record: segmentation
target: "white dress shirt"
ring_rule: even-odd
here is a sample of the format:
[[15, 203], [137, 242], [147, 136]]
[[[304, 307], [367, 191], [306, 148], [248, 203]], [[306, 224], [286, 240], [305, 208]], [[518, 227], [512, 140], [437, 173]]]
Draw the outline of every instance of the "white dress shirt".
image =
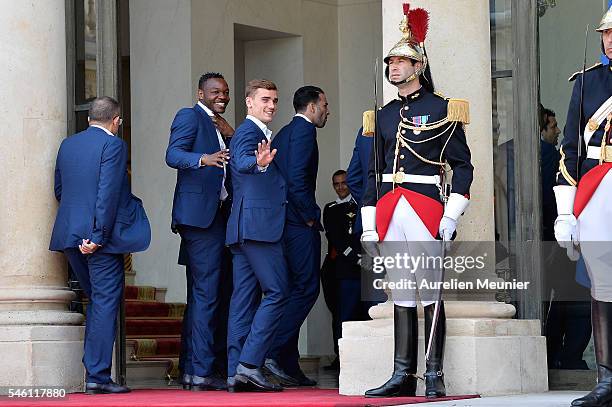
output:
[[345, 203], [351, 201], [353, 199], [351, 194], [349, 193], [344, 199], [336, 198], [335, 202], [338, 204]]
[[[226, 167], [224, 164], [223, 169], [223, 178], [221, 191], [220, 196], [220, 201], [225, 201], [228, 196], [228, 193], [225, 186], [226, 178]], [[221, 150], [226, 149], [226, 145], [219, 130], [215, 125], [215, 128]], [[211, 117], [214, 117], [214, 113], [206, 106], [199, 100], [197, 104]]]
[[297, 113], [293, 116], [296, 117], [300, 117], [304, 119], [308, 122], [312, 124], [312, 122], [308, 117], [303, 114], [299, 113]]
[[109, 135], [114, 137], [116, 135], [114, 134], [104, 127], [99, 125], [93, 124], [94, 125], [90, 125], [90, 127], [95, 127], [101, 129], [106, 133]]
[[[265, 124], [255, 117], [251, 115], [247, 115], [246, 118], [250, 120], [256, 124], [262, 131], [267, 139], [268, 143], [271, 142], [272, 138], [272, 131], [268, 129], [266, 124]], [[264, 167], [257, 165], [257, 167], [260, 172], [264, 172], [266, 171], [268, 166], [264, 166]]]

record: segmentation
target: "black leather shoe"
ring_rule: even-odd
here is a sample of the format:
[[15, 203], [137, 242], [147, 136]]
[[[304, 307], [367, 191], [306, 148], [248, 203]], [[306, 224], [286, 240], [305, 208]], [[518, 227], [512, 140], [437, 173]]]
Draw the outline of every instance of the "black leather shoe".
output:
[[191, 382], [191, 391], [196, 391], [219, 390], [227, 390], [227, 382], [214, 375], [204, 377], [193, 375]]
[[606, 368], [602, 366], [599, 366], [598, 373], [598, 383], [592, 391], [583, 397], [572, 401], [571, 406], [574, 407], [605, 407], [612, 406], [612, 370]]
[[287, 387], [294, 387], [299, 386], [298, 380], [286, 373], [278, 364], [274, 359], [266, 359], [264, 364], [263, 371], [266, 376], [269, 376], [275, 380], [281, 385]]
[[402, 307], [394, 304], [394, 371], [392, 377], [385, 383], [379, 387], [365, 391], [365, 397], [414, 397], [416, 393], [416, 387], [417, 383], [415, 374], [417, 369], [418, 337], [418, 321], [416, 307]]
[[181, 376], [180, 383], [182, 384], [182, 388], [185, 390], [191, 390], [192, 384], [192, 375], [188, 374], [184, 374]]
[[309, 378], [300, 370], [299, 369], [296, 373], [291, 376], [295, 380], [297, 380], [298, 384], [298, 386], [303, 387], [311, 387], [316, 386], [317, 383], [318, 382], [314, 380]]
[[234, 378], [235, 383], [232, 392], [249, 391], [278, 392], [283, 390], [282, 386], [277, 385], [270, 382], [263, 375], [261, 368], [255, 368], [251, 369], [246, 367], [239, 363]]
[[109, 383], [102, 384], [98, 383], [86, 383], [86, 394], [112, 394], [129, 393], [131, 390], [126, 386], [122, 386], [112, 381]]

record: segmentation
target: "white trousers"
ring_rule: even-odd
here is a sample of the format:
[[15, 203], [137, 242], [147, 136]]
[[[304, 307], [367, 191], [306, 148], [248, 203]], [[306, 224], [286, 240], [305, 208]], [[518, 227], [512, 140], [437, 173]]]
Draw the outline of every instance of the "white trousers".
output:
[[580, 250], [584, 260], [591, 283], [591, 295], [596, 301], [612, 302], [612, 169], [604, 177], [578, 218], [578, 230], [580, 245]]
[[[405, 253], [412, 257], [433, 257], [442, 255], [442, 243], [433, 238], [431, 234], [408, 201], [402, 195], [395, 208], [387, 232], [381, 245], [381, 256], [395, 256], [399, 253], [401, 256]], [[442, 270], [429, 268], [416, 268], [414, 272], [406, 273], [404, 269], [400, 274], [391, 269], [386, 269], [391, 281], [397, 281], [402, 277], [413, 281], [418, 288], [422, 281], [440, 281]], [[413, 290], [403, 290], [399, 293], [393, 289], [394, 298], [398, 293], [401, 299], [393, 299], [394, 304], [403, 307], [416, 307], [417, 303], [416, 293], [419, 289]], [[435, 303], [434, 298], [439, 294], [428, 289], [425, 300], [421, 300], [421, 305], [426, 306]], [[424, 297], [422, 291], [420, 297]]]

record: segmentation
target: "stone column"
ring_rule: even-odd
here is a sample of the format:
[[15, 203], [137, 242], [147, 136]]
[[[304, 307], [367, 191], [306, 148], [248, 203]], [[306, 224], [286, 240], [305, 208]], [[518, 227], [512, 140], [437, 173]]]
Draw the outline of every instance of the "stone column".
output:
[[0, 108], [2, 119], [0, 153], [0, 193], [2, 204], [0, 215], [0, 346], [3, 366], [0, 375], [0, 386], [59, 386], [71, 391], [80, 390], [83, 382], [83, 367], [81, 363], [83, 348], [82, 314], [68, 312], [68, 304], [74, 295], [67, 287], [67, 269], [63, 255], [48, 251], [49, 239], [57, 207], [53, 189], [53, 177], [56, 153], [61, 140], [66, 136], [66, 49], [64, 0], [26, 1], [0, 0], [0, 55], [4, 56], [0, 75]]
[[[492, 139], [491, 133], [492, 102], [490, 53], [489, 8], [488, 0], [456, 0], [451, 5], [445, 0], [411, 0], [411, 8], [424, 7], [430, 12], [430, 25], [426, 46], [436, 90], [448, 97], [470, 100], [470, 123], [466, 131], [476, 175], [471, 188], [471, 205], [459, 221], [458, 233], [461, 239], [467, 241], [492, 242], [494, 236]], [[522, 320], [510, 319], [516, 314], [513, 305], [495, 302], [492, 293], [471, 292], [469, 298], [481, 301], [446, 301], [447, 333], [445, 360], [445, 378], [448, 394], [477, 394], [491, 395], [547, 391], [548, 387], [545, 338], [541, 335], [540, 320]], [[369, 309], [372, 321], [348, 322], [343, 324], [343, 337], [339, 342], [341, 367], [339, 383], [341, 394], [362, 394], [367, 389], [379, 386], [390, 377], [393, 369], [393, 303], [387, 302]], [[383, 52], [387, 52], [401, 37], [398, 27], [402, 17], [402, 0], [383, 0]], [[419, 323], [419, 375], [425, 371], [424, 356], [423, 324]], [[386, 82], [383, 90], [385, 103], [396, 96], [396, 89]], [[491, 266], [488, 277], [496, 281], [496, 276]], [[423, 384], [420, 380], [417, 394], [423, 394]]]

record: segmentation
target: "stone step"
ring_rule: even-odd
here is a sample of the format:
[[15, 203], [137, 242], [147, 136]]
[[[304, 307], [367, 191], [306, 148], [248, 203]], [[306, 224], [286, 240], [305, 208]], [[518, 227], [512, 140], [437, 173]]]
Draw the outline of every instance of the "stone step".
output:
[[551, 369], [548, 371], [549, 379], [549, 389], [554, 390], [590, 391], [596, 383], [597, 379], [597, 374], [596, 370], [580, 370], [558, 369]]
[[166, 379], [169, 366], [169, 361], [159, 360], [150, 360], [136, 361], [128, 360], [126, 366], [126, 377], [128, 377], [130, 381], [138, 381], [155, 380]]

